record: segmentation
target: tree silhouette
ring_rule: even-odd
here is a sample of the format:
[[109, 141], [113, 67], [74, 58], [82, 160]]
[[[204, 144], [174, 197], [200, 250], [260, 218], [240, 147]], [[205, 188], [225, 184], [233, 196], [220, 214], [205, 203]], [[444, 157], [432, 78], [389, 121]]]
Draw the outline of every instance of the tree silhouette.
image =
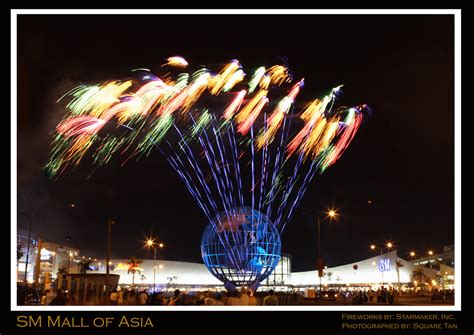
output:
[[423, 271], [423, 267], [417, 267], [412, 273], [412, 280], [416, 281], [415, 280], [420, 282], [421, 285], [424, 281], [426, 281], [428, 277], [426, 275]]
[[61, 268], [59, 268], [57, 272], [57, 275], [60, 275], [67, 274], [67, 268], [63, 267]]
[[91, 265], [91, 260], [87, 259], [83, 259], [78, 263], [80, 272], [83, 275], [85, 275], [87, 271], [93, 270], [92, 269], [90, 265]]
[[132, 273], [132, 288], [134, 285], [134, 277], [136, 272], [138, 272], [140, 274], [141, 274], [140, 269], [141, 271], [140, 264], [144, 261], [136, 259], [133, 255], [128, 265], [128, 274]]
[[397, 260], [396, 263], [396, 267], [398, 283], [398, 289], [400, 292], [400, 277], [399, 268], [404, 267], [404, 266], [401, 260]]
[[21, 243], [17, 245], [17, 261], [19, 261], [23, 256], [25, 254], [23, 250], [24, 248], [24, 247]]

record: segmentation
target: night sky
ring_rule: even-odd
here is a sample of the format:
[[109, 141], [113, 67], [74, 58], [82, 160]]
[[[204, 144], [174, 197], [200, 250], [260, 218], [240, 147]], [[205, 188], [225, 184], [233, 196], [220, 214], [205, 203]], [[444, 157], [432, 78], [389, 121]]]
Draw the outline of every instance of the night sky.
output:
[[[306, 85], [297, 100], [298, 107], [310, 100], [323, 95], [334, 86], [344, 84], [343, 94], [336, 105], [368, 104], [374, 112], [358, 133], [341, 159], [313, 181], [295, 215], [282, 235], [283, 251], [292, 254], [294, 270], [309, 270], [315, 267], [317, 251], [316, 218], [321, 211], [334, 206], [341, 215], [336, 223], [321, 224], [323, 258], [330, 267], [370, 257], [369, 244], [393, 240], [403, 259], [411, 248], [423, 254], [430, 248], [438, 252], [454, 241], [454, 16], [444, 16], [155, 16], [151, 15], [135, 16], [33, 16], [21, 15], [18, 21], [18, 210], [29, 213], [33, 220], [33, 231], [45, 240], [76, 247], [86, 256], [105, 258], [107, 217], [113, 217], [117, 222], [113, 227], [112, 258], [153, 257], [141, 246], [146, 234], [154, 233], [167, 245], [163, 257], [168, 259], [201, 262], [200, 238], [207, 221], [181, 181], [159, 152], [137, 162], [132, 161], [122, 168], [123, 158], [118, 158], [91, 174], [93, 167], [87, 160], [75, 170], [69, 169], [56, 180], [51, 180], [42, 169], [48, 159], [53, 130], [64, 112], [63, 105], [55, 103], [65, 92], [81, 83], [94, 83], [127, 77], [132, 69], [143, 67], [157, 73], [168, 56], [181, 55], [194, 65], [203, 64], [216, 71], [225, 63], [235, 58], [247, 69], [280, 63], [281, 57], [285, 57], [296, 78], [304, 76]], [[18, 216], [18, 226], [23, 229], [28, 223], [25, 216]]]

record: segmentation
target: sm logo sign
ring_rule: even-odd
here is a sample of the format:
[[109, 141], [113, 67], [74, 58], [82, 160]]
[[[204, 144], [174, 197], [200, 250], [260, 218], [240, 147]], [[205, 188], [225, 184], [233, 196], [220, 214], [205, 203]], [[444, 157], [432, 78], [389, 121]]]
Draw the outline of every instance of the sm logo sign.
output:
[[390, 271], [390, 259], [380, 259], [380, 260], [378, 264], [378, 270], [381, 272], [385, 272]]

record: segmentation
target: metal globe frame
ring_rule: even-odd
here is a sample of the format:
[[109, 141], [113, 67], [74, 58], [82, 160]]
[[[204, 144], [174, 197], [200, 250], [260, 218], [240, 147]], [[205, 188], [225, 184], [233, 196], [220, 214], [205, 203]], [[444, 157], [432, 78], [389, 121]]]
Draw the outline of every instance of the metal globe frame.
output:
[[280, 235], [277, 229], [267, 216], [256, 210], [246, 207], [239, 207], [227, 212], [222, 212], [218, 215], [208, 224], [203, 233], [201, 243], [201, 250], [203, 261], [211, 273], [223, 283], [227, 290], [232, 291], [239, 287], [245, 287], [253, 291], [257, 289], [260, 283], [272, 273], [281, 257], [281, 242]]

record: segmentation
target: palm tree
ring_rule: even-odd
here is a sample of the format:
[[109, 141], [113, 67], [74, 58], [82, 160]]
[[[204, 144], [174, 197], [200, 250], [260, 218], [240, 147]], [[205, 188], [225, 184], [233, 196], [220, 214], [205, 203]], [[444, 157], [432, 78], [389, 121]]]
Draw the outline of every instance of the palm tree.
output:
[[91, 265], [91, 260], [87, 259], [82, 259], [78, 264], [80, 268], [80, 273], [83, 275], [85, 275], [87, 271], [93, 270], [92, 269], [90, 265]]
[[326, 273], [325, 274], [326, 278], [327, 276], [327, 281], [330, 282], [332, 278], [333, 273], [332, 272], [328, 272]]
[[68, 268], [63, 267], [62, 268], [58, 268], [58, 270], [56, 274], [57, 278], [59, 278], [63, 279], [65, 274], [68, 274], [67, 269]]
[[397, 260], [396, 263], [396, 267], [398, 282], [398, 289], [400, 292], [400, 277], [399, 268], [404, 267], [404, 266], [401, 260]]
[[177, 276], [173, 276], [171, 277], [167, 277], [168, 282], [168, 286], [172, 285], [173, 281], [177, 279]]
[[412, 280], [416, 281], [415, 280], [420, 282], [420, 284], [427, 280], [427, 276], [426, 275], [423, 271], [423, 267], [417, 267], [412, 273]]
[[128, 274], [132, 273], [132, 288], [134, 285], [134, 277], [136, 272], [138, 272], [140, 274], [141, 274], [140, 269], [140, 263], [142, 263], [142, 260], [139, 260], [134, 257], [132, 257], [129, 263]]
[[60, 275], [67, 274], [67, 268], [63, 267], [62, 268], [58, 268], [57, 275]]

